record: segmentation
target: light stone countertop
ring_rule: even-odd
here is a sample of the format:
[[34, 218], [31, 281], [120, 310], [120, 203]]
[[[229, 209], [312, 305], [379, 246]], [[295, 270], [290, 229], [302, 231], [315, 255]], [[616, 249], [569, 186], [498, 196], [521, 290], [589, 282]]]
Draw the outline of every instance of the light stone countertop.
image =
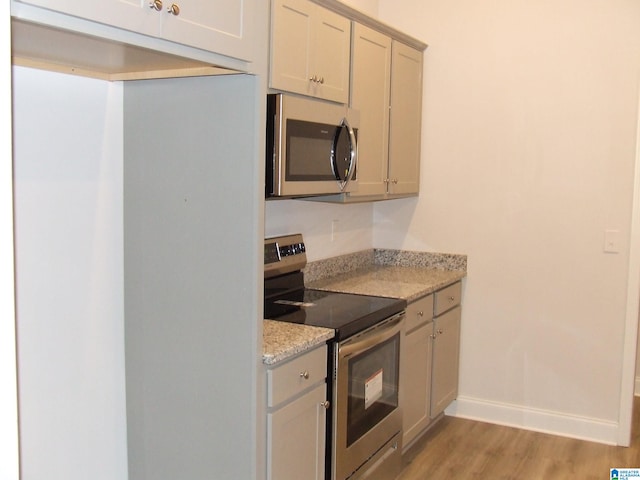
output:
[[378, 265], [364, 268], [350, 272], [341, 276], [314, 281], [306, 286], [309, 288], [347, 293], [370, 295], [405, 299], [410, 302], [453, 283], [465, 277], [467, 272], [456, 270], [446, 270], [418, 267], [396, 266], [382, 266]]
[[[404, 299], [410, 302], [438, 290], [466, 277], [467, 259], [465, 255], [373, 249], [309, 263], [304, 271], [306, 288]], [[334, 337], [334, 330], [270, 320], [264, 320], [263, 335], [263, 364], [273, 365], [321, 344]]]
[[269, 320], [264, 320], [263, 327], [263, 363], [267, 365], [274, 365], [299, 353], [301, 353], [324, 343], [334, 337], [334, 331], [330, 329], [277, 321]]

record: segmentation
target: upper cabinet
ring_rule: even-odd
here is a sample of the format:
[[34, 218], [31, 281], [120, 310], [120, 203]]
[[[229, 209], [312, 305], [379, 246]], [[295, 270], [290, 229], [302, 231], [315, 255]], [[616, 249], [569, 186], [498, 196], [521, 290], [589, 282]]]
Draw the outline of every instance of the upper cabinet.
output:
[[307, 0], [272, 0], [270, 65], [269, 86], [273, 89], [296, 93], [346, 104], [349, 99], [349, 79], [351, 23], [349, 19]]
[[[347, 193], [309, 198], [310, 200], [345, 203], [381, 200], [418, 195], [420, 178], [423, 54], [427, 45], [336, 0], [272, 0], [271, 8], [270, 85], [272, 89], [306, 95], [347, 104], [359, 113], [358, 144], [358, 156], [356, 172], [357, 190]], [[348, 42], [350, 32], [350, 48]]]
[[[60, 50], [65, 49], [64, 56], [70, 58], [69, 64], [74, 62], [74, 51], [77, 58], [82, 58], [84, 50], [99, 39], [144, 47], [151, 57], [162, 51], [198, 60], [210, 65], [238, 65], [239, 70], [249, 70], [248, 66], [255, 58], [257, 33], [265, 30], [256, 28], [254, 21], [260, 13], [255, 8], [259, 0], [94, 0], [12, 0], [12, 16], [16, 19], [78, 33], [78, 39], [74, 45], [62, 41], [40, 55], [46, 60], [48, 55], [53, 63], [59, 63]], [[32, 47], [14, 34], [14, 56], [30, 58], [34, 52], [43, 50], [43, 46]], [[93, 50], [96, 57], [100, 56], [101, 51]], [[81, 59], [76, 66], [83, 67]], [[90, 35], [89, 40], [81, 35]], [[216, 62], [217, 55], [222, 61]]]
[[422, 75], [423, 51], [411, 47], [363, 25], [354, 24], [352, 69], [351, 74], [352, 107], [360, 111], [360, 128], [358, 138], [357, 192], [347, 194], [345, 200], [356, 200], [368, 197], [377, 198], [391, 198], [419, 194], [419, 172], [420, 160], [422, 97]]
[[360, 128], [358, 134], [358, 157], [357, 174], [358, 188], [357, 195], [378, 195], [387, 193], [385, 180], [388, 176], [389, 106], [391, 73], [392, 41], [390, 37], [356, 22], [353, 30], [352, 88], [351, 104], [353, 108], [360, 111]]
[[394, 40], [391, 75], [389, 142], [388, 193], [392, 195], [400, 195], [417, 194], [419, 190], [419, 175], [421, 136], [423, 56], [422, 52]]

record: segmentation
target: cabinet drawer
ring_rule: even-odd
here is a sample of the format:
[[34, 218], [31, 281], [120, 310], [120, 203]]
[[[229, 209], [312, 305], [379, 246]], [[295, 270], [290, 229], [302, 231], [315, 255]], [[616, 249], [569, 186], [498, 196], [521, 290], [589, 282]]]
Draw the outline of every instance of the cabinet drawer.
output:
[[434, 315], [437, 316], [461, 303], [461, 282], [457, 282], [452, 285], [436, 292], [435, 294]]
[[433, 318], [433, 306], [434, 302], [433, 295], [428, 295], [408, 304], [406, 311], [406, 319], [405, 323], [406, 333], [411, 331], [423, 323]]
[[326, 378], [327, 366], [327, 347], [324, 345], [300, 356], [288, 362], [267, 371], [267, 385], [268, 407], [273, 407], [294, 396], [308, 388], [322, 381]]

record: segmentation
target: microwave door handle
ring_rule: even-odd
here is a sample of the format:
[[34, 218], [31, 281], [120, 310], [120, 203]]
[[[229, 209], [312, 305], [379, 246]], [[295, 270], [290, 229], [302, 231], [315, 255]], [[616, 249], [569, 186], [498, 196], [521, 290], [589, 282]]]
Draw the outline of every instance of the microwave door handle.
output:
[[347, 118], [345, 117], [342, 123], [347, 129], [349, 135], [350, 143], [350, 160], [348, 174], [345, 180], [344, 184], [346, 188], [346, 186], [352, 178], [357, 164], [357, 141], [354, 130], [350, 125]]
[[[354, 174], [357, 157], [357, 149], [355, 133], [349, 124], [347, 119], [344, 117], [336, 131], [334, 139], [334, 146], [331, 153], [331, 167], [334, 175], [342, 190], [344, 190]], [[342, 178], [337, 156], [338, 152], [337, 144], [341, 133], [345, 128], [349, 136], [350, 151], [349, 154], [349, 165], [344, 179]]]

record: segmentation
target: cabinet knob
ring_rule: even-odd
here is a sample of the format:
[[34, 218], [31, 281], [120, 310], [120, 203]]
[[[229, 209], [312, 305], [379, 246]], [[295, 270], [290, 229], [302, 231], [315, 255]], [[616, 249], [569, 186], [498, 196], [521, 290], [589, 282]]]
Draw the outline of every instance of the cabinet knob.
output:
[[398, 184], [398, 179], [393, 179], [392, 182], [394, 185], [397, 184]]
[[317, 77], [318, 76], [314, 75], [308, 79], [310, 80], [310, 81], [315, 83], [316, 81], [317, 83]]
[[454, 296], [450, 296], [448, 299], [450, 303], [453, 303], [455, 301], [455, 297]]
[[163, 6], [163, 4], [161, 0], [153, 0], [149, 2], [149, 7], [157, 11], [161, 11]]
[[178, 16], [180, 13], [180, 8], [178, 4], [173, 3], [167, 10], [168, 13], [172, 15]]
[[320, 84], [324, 84], [324, 77], [320, 77], [318, 80], [318, 81]]
[[330, 406], [330, 402], [328, 400], [323, 402], [320, 405], [326, 410], [328, 410]]
[[424, 312], [423, 311], [419, 311], [418, 314], [418, 316], [422, 317], [424, 316]]
[[309, 379], [309, 372], [307, 371], [305, 371], [300, 373], [300, 377], [306, 380]]
[[443, 334], [443, 330], [442, 329], [438, 329], [437, 332], [438, 335], [442, 335]]

